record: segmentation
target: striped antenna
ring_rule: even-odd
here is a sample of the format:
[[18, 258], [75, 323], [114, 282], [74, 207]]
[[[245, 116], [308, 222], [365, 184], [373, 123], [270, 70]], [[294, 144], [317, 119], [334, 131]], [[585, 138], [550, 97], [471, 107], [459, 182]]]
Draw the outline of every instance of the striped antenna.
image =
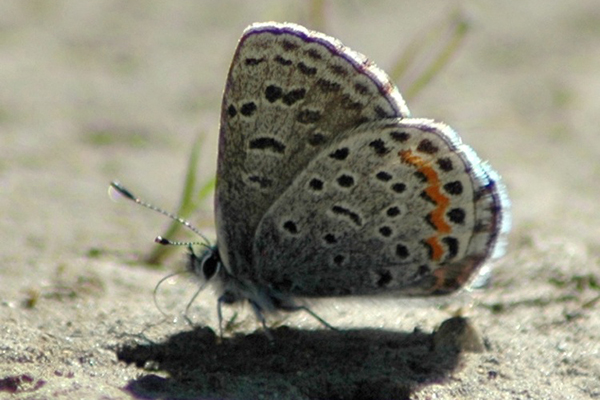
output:
[[189, 245], [202, 245], [208, 247], [210, 246], [210, 241], [194, 226], [186, 220], [163, 209], [146, 202], [142, 200], [126, 188], [116, 181], [110, 183], [109, 191], [111, 188], [127, 199], [132, 201], [142, 206], [162, 214], [173, 220], [177, 221], [202, 238], [204, 242], [187, 242], [171, 241], [158, 235], [154, 242], [164, 245], [191, 246]]

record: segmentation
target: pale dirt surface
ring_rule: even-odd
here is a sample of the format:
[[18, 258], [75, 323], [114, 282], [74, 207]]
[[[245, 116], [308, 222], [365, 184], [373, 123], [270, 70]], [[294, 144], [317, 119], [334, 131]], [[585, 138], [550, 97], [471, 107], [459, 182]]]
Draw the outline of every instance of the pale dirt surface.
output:
[[[600, 129], [600, 3], [594, 0], [526, 0], [517, 2], [469, 1], [461, 3], [471, 22], [471, 35], [453, 62], [409, 105], [414, 115], [445, 120], [504, 176], [513, 202], [514, 223], [507, 256], [496, 264], [492, 288], [476, 293], [473, 306], [463, 311], [480, 335], [460, 334], [471, 329], [455, 318], [436, 335], [431, 333], [469, 298], [449, 298], [444, 309], [438, 304], [389, 300], [332, 300], [313, 305], [316, 312], [343, 331], [326, 331], [304, 314], [275, 322], [288, 327], [273, 330], [274, 345], [261, 333], [237, 337], [218, 345], [206, 324], [215, 327], [215, 296], [209, 290], [202, 294], [189, 313], [197, 327], [195, 331], [180, 316], [194, 289], [185, 279], [170, 280], [159, 290], [158, 302], [173, 315], [165, 320], [153, 304], [151, 291], [168, 270], [153, 270], [134, 262], [167, 223], [164, 218], [127, 203], [112, 203], [106, 195], [108, 182], [116, 177], [147, 199], [173, 209], [177, 203], [191, 143], [200, 134], [205, 138], [200, 169], [206, 180], [214, 175], [220, 96], [235, 44], [245, 25], [267, 20], [307, 22], [301, 2], [97, 1], [6, 1], [0, 3], [0, 398], [35, 399], [199, 399], [216, 398], [577, 399], [600, 398]], [[328, 6], [325, 31], [387, 68], [412, 37], [442, 20], [450, 1], [399, 2], [400, 1], [333, 2]], [[208, 234], [212, 233], [211, 205], [208, 201], [203, 212], [192, 219]], [[245, 309], [238, 318], [237, 332], [252, 331], [257, 327]], [[481, 344], [483, 352], [455, 351]], [[181, 265], [182, 257], [170, 260], [170, 269]]]

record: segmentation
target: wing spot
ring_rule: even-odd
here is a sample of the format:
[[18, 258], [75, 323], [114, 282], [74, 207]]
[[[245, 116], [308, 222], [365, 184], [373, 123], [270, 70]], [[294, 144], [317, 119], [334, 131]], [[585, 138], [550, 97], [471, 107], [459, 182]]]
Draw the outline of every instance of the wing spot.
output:
[[283, 228], [288, 232], [291, 234], [297, 234], [298, 232], [298, 228], [295, 222], [288, 220], [283, 224]]
[[434, 154], [438, 152], [440, 148], [436, 146], [431, 140], [427, 139], [422, 139], [424, 140], [421, 140], [416, 150], [422, 153], [429, 154]]
[[443, 187], [446, 192], [450, 194], [455, 196], [459, 195], [463, 193], [463, 186], [461, 182], [459, 181], [452, 181], [454, 182], [445, 183]]
[[453, 170], [453, 164], [450, 158], [441, 158], [437, 160], [437, 163], [440, 169], [445, 172], [448, 172]]
[[329, 68], [333, 74], [344, 77], [347, 75], [348, 75], [348, 71], [344, 67], [340, 65], [333, 64], [329, 66]]
[[460, 225], [464, 224], [466, 216], [466, 212], [461, 208], [454, 208], [447, 212], [447, 216], [450, 221], [456, 224], [460, 224]]
[[390, 237], [392, 234], [392, 229], [388, 226], [383, 226], [379, 228], [379, 233], [384, 237]]
[[389, 114], [388, 113], [388, 112], [378, 105], [374, 109], [377, 116], [382, 119], [385, 118], [389, 118], [393, 116]]
[[391, 217], [395, 217], [399, 215], [401, 213], [399, 208], [395, 206], [388, 208], [386, 211], [387, 216]]
[[343, 264], [345, 260], [345, 257], [343, 255], [337, 254], [333, 259], [334, 263], [339, 266]]
[[309, 185], [310, 188], [315, 191], [320, 191], [323, 189], [324, 183], [322, 180], [315, 178], [314, 178], [310, 180]]
[[309, 57], [313, 59], [318, 60], [322, 59], [322, 57], [320, 53], [317, 50], [313, 49], [309, 49], [306, 53]]
[[250, 66], [255, 66], [265, 61], [265, 59], [263, 58], [246, 58], [245, 61], [245, 65]]
[[317, 68], [313, 67], [311, 67], [302, 62], [299, 62], [297, 65], [300, 72], [308, 76], [312, 76], [316, 75], [317, 71]]
[[281, 65], [285, 66], [289, 66], [293, 64], [293, 63], [291, 60], [287, 59], [284, 58], [279, 55], [277, 55], [274, 59], [274, 61]]
[[248, 176], [248, 180], [253, 183], [257, 184], [262, 188], [267, 188], [272, 186], [273, 182], [271, 179], [254, 175]]
[[295, 89], [290, 91], [282, 97], [282, 102], [288, 106], [290, 106], [301, 100], [305, 98], [306, 90], [303, 88], [299, 89]]
[[441, 240], [447, 246], [448, 250], [448, 258], [453, 258], [457, 256], [459, 251], [459, 240], [453, 237], [446, 237]]
[[357, 83], [354, 84], [354, 87], [357, 93], [361, 95], [366, 95], [370, 94], [370, 92], [369, 88], [365, 85], [357, 82]]
[[328, 80], [321, 78], [319, 79], [318, 79], [316, 83], [319, 88], [324, 92], [336, 92], [340, 90], [341, 89], [341, 85], [339, 83]]
[[349, 175], [343, 174], [344, 175], [339, 176], [336, 181], [337, 181], [338, 185], [344, 188], [348, 188], [353, 186], [355, 182], [353, 177]]
[[265, 90], [265, 98], [271, 103], [273, 103], [279, 99], [283, 96], [283, 90], [282, 88], [275, 85], [269, 85]]
[[324, 235], [323, 240], [328, 244], [333, 244], [337, 243], [337, 239], [336, 238], [333, 234], [329, 233], [329, 234]]
[[397, 244], [396, 247], [396, 256], [400, 258], [401, 259], [405, 259], [409, 257], [410, 255], [410, 253], [408, 249], [405, 245], [401, 244]]
[[237, 110], [233, 104], [231, 104], [227, 109], [228, 116], [231, 118], [235, 117], [237, 114]]
[[384, 141], [380, 139], [377, 139], [370, 142], [369, 145], [375, 152], [378, 156], [383, 156], [389, 153], [390, 151], [385, 145]]
[[418, 267], [417, 275], [420, 276], [424, 276], [430, 274], [431, 271], [429, 266], [427, 265], [422, 265]]
[[381, 181], [383, 182], [387, 182], [391, 180], [392, 179], [392, 175], [384, 171], [381, 171], [376, 174], [376, 178]]
[[240, 113], [245, 116], [248, 117], [255, 113], [257, 109], [257, 105], [253, 102], [249, 102], [244, 104], [243, 104], [240, 110]]
[[252, 149], [265, 150], [269, 150], [276, 153], [282, 154], [285, 152], [286, 146], [281, 142], [273, 138], [267, 137], [263, 137], [254, 139], [249, 142], [249, 148]]
[[396, 183], [391, 186], [392, 191], [399, 194], [404, 192], [406, 189], [406, 185], [403, 183]]
[[346, 147], [342, 148], [340, 148], [329, 154], [329, 157], [340, 161], [344, 160], [348, 157], [349, 153], [349, 149]]
[[383, 271], [378, 271], [377, 273], [379, 277], [376, 283], [377, 287], [382, 288], [388, 286], [391, 282], [393, 278], [392, 275], [389, 270], [381, 270]]
[[326, 139], [324, 135], [320, 133], [313, 133], [308, 140], [308, 143], [312, 146], [317, 146], [322, 144], [326, 142]]
[[391, 132], [390, 133], [390, 137], [394, 140], [401, 143], [406, 142], [409, 138], [410, 140], [410, 134], [406, 132], [400, 131], [393, 131]]
[[331, 210], [334, 214], [346, 217], [351, 220], [354, 224], [358, 226], [362, 226], [362, 221], [359, 215], [356, 213], [344, 207], [339, 206], [335, 205], [337, 206], [333, 206]]
[[291, 51], [296, 50], [299, 46], [295, 43], [291, 41], [287, 40], [283, 40], [281, 43], [281, 47], [285, 50], [287, 51]]

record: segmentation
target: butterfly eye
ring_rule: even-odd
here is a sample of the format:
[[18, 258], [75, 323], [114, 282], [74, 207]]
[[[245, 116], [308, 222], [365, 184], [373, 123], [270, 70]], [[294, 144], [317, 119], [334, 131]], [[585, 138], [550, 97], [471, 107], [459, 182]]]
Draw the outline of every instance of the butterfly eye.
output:
[[211, 251], [210, 255], [203, 259], [201, 269], [202, 267], [202, 272], [206, 280], [210, 280], [216, 273], [219, 267], [220, 260], [219, 255], [217, 251]]

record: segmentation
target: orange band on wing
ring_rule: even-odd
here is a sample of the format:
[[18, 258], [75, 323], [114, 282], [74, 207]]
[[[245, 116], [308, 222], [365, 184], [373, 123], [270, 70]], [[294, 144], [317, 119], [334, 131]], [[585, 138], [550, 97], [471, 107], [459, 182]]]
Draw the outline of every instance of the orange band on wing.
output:
[[[413, 154], [411, 150], [402, 150], [398, 153], [402, 162], [416, 167], [417, 171], [423, 174], [427, 180], [428, 187], [424, 191], [430, 199], [435, 202], [436, 207], [429, 215], [429, 219], [435, 228], [438, 234], [446, 233], [450, 233], [451, 229], [450, 225], [445, 221], [445, 214], [450, 202], [448, 198], [440, 190], [440, 182], [439, 177], [435, 169], [431, 167], [430, 163], [417, 155]], [[438, 239], [439, 234], [424, 240], [432, 249], [431, 260], [438, 261], [443, 256], [444, 250]]]
[[433, 236], [431, 237], [426, 239], [425, 242], [430, 246], [431, 250], [431, 258], [436, 261], [440, 259], [441, 259], [442, 256], [444, 252], [444, 250], [439, 241], [437, 236]]

